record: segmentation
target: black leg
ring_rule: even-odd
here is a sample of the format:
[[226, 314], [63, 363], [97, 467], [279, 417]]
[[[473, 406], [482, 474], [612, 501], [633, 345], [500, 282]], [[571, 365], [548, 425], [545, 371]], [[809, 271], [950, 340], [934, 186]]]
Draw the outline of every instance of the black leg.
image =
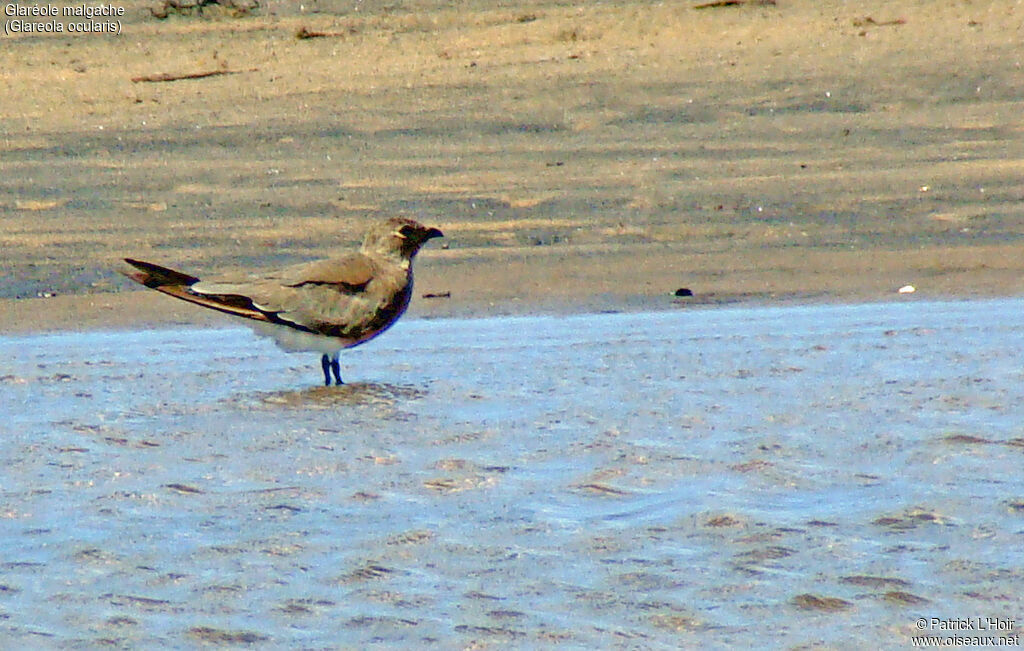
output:
[[340, 385], [344, 384], [340, 376], [340, 364], [338, 358], [331, 359], [330, 366], [331, 370], [333, 373], [336, 385]]
[[330, 370], [332, 365], [329, 357], [327, 354], [323, 354], [321, 361], [322, 367], [325, 379], [325, 386], [330, 386], [331, 382]]

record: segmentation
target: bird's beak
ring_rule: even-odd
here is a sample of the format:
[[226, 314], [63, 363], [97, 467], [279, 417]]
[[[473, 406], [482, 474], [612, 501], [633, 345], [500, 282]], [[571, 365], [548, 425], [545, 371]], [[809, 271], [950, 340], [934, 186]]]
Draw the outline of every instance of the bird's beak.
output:
[[422, 238], [424, 242], [431, 239], [444, 237], [443, 232], [440, 230], [434, 227], [427, 229]]

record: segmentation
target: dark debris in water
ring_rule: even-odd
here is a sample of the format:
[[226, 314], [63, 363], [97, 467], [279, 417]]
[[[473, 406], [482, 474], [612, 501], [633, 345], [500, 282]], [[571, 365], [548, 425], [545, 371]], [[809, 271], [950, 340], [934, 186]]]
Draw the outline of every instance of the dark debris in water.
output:
[[188, 630], [188, 635], [196, 639], [201, 642], [211, 644], [255, 644], [267, 640], [267, 637], [256, 633], [247, 631], [227, 630], [203, 626], [205, 627], [194, 627]]
[[976, 436], [963, 434], [951, 434], [953, 435], [948, 435], [943, 439], [945, 443], [968, 444], [990, 444], [994, 442], [991, 440]]
[[1007, 506], [1011, 512], [1018, 513], [1024, 513], [1024, 499], [1011, 499], [1006, 502]]
[[427, 530], [414, 530], [395, 535], [390, 538], [386, 541], [386, 545], [403, 545], [420, 544], [428, 541], [434, 538], [434, 532]]
[[332, 607], [337, 604], [333, 601], [321, 599], [304, 598], [302, 599], [289, 599], [275, 609], [278, 611], [290, 615], [311, 615], [321, 611], [326, 608]]
[[414, 619], [386, 616], [357, 616], [349, 619], [346, 624], [350, 627], [355, 628], [370, 628], [380, 626], [391, 628], [398, 626], [411, 627], [419, 625], [419, 621]]
[[166, 484], [164, 487], [176, 492], [184, 494], [204, 494], [205, 491], [196, 487], [178, 483], [172, 483], [170, 484]]
[[729, 515], [719, 515], [721, 516], [710, 517], [705, 523], [706, 526], [711, 527], [731, 527], [743, 524], [740, 520]]
[[744, 562], [759, 562], [769, 560], [779, 560], [791, 556], [796, 553], [795, 550], [786, 547], [778, 546], [768, 546], [768, 547], [746, 551], [736, 555]]
[[488, 637], [497, 637], [511, 639], [525, 637], [526, 633], [521, 631], [504, 627], [489, 626], [469, 625], [461, 624], [454, 627], [457, 632]]
[[464, 595], [466, 598], [478, 600], [499, 601], [505, 600], [503, 599], [505, 598], [473, 590], [468, 592]]
[[795, 596], [791, 601], [793, 605], [802, 610], [810, 610], [824, 612], [840, 612], [852, 607], [852, 603], [843, 599], [832, 597], [824, 597], [808, 593]]
[[996, 601], [1005, 602], [1009, 602], [1016, 599], [1016, 595], [1006, 594], [1008, 593], [988, 593], [972, 590], [962, 592], [964, 596], [981, 601], [991, 602]]
[[952, 525], [952, 523], [942, 515], [927, 509], [919, 507], [915, 507], [905, 511], [901, 514], [890, 516], [882, 516], [873, 521], [873, 524], [886, 527], [895, 530], [900, 531], [913, 529], [922, 524]]
[[524, 612], [512, 610], [492, 610], [487, 612], [487, 615], [492, 618], [499, 619], [518, 619], [527, 616]]
[[476, 476], [452, 477], [442, 477], [429, 479], [424, 481], [423, 485], [427, 488], [440, 493], [453, 493], [482, 487], [491, 483], [486, 476], [474, 475]]
[[104, 564], [117, 561], [117, 556], [110, 552], [96, 548], [89, 548], [80, 550], [73, 555], [74, 559], [81, 562], [101, 563]]
[[883, 600], [887, 602], [899, 605], [921, 605], [930, 603], [930, 600], [905, 591], [888, 591], [883, 596]]
[[582, 491], [590, 494], [611, 497], [617, 497], [626, 496], [630, 494], [629, 492], [603, 483], [592, 482], [578, 485], [577, 488]]
[[283, 512], [294, 513], [298, 513], [303, 511], [303, 508], [283, 503], [275, 505], [266, 507], [266, 510], [271, 510]]
[[341, 583], [348, 583], [380, 579], [388, 577], [396, 572], [394, 569], [375, 563], [370, 562], [348, 573], [341, 578]]
[[1017, 437], [1008, 439], [1004, 441], [991, 439], [973, 435], [965, 434], [951, 434], [943, 437], [942, 441], [948, 444], [971, 445], [1002, 445], [1019, 448], [1024, 448], [1024, 438]]
[[840, 581], [845, 584], [877, 589], [897, 587], [907, 587], [911, 584], [903, 579], [888, 577], [884, 577], [865, 575], [852, 575], [842, 577]]
[[752, 460], [752, 461], [731, 465], [730, 469], [743, 473], [761, 471], [771, 468], [774, 464], [772, 462], [761, 460]]
[[128, 606], [147, 611], [156, 611], [171, 612], [177, 610], [177, 606], [168, 600], [132, 595], [104, 594], [102, 598], [108, 600], [111, 604], [124, 607]]

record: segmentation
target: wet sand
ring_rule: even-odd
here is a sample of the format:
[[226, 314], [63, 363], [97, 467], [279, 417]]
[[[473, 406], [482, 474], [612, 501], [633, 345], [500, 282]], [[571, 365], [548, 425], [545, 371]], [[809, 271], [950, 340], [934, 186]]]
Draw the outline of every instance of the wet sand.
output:
[[1015, 618], [1021, 609], [1022, 441], [1024, 306], [1020, 300], [971, 302], [701, 309], [676, 313], [406, 321], [382, 338], [342, 357], [348, 386], [320, 388], [316, 355], [286, 355], [243, 329], [176, 329], [0, 337], [0, 399], [15, 408], [2, 426], [3, 513], [0, 519], [0, 636], [16, 645], [168, 647], [255, 644], [262, 648], [467, 648], [697, 648], [751, 647], [906, 648], [919, 633], [918, 618]]

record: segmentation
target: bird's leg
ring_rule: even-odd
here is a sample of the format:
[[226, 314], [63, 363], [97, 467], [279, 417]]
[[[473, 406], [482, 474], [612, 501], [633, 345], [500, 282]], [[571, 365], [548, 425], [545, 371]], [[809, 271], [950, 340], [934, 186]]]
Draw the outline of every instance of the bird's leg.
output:
[[325, 379], [325, 386], [330, 386], [331, 382], [331, 377], [330, 373], [331, 367], [331, 361], [328, 355], [324, 354], [321, 360], [322, 367]]
[[344, 384], [340, 376], [340, 365], [337, 353], [335, 355], [330, 361], [330, 368], [333, 373], [336, 385], [340, 385]]

